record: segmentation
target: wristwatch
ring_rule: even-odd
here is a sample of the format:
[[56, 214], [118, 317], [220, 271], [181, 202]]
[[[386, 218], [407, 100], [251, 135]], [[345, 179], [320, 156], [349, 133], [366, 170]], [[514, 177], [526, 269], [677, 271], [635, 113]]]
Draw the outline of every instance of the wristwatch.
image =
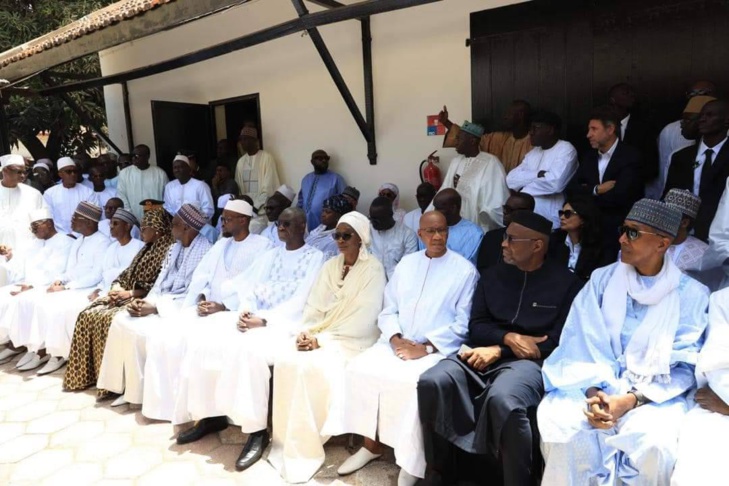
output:
[[634, 395], [636, 399], [636, 404], [634, 408], [637, 408], [651, 402], [651, 400], [646, 397], [643, 393], [635, 389], [631, 389], [628, 393]]
[[425, 346], [426, 352], [429, 355], [434, 353], [435, 351], [434, 347], [432, 345], [428, 344]]

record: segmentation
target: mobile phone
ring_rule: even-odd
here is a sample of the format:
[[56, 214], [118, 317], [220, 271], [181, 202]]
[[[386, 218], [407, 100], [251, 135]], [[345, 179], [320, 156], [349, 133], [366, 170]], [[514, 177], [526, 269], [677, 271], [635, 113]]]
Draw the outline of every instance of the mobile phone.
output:
[[467, 351], [471, 351], [473, 349], [464, 343], [459, 349], [458, 354], [459, 356], [463, 354]]

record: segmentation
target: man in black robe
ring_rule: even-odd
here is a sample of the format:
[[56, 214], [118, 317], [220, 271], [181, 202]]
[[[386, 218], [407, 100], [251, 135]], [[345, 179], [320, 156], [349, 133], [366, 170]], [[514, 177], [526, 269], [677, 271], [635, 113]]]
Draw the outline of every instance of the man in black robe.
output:
[[469, 329], [468, 348], [464, 347], [457, 356], [451, 356], [421, 375], [418, 385], [419, 411], [423, 429], [427, 462], [430, 470], [446, 484], [453, 482], [450, 460], [454, 446], [472, 454], [488, 454], [500, 461], [506, 486], [535, 485], [534, 452], [538, 453], [538, 440], [531, 419], [544, 393], [541, 371], [541, 363], [558, 345], [561, 331], [572, 302], [582, 285], [581, 281], [564, 266], [545, 259], [551, 227], [551, 221], [530, 211], [520, 210], [513, 213], [502, 242], [503, 261], [481, 272], [480, 282], [474, 294]]

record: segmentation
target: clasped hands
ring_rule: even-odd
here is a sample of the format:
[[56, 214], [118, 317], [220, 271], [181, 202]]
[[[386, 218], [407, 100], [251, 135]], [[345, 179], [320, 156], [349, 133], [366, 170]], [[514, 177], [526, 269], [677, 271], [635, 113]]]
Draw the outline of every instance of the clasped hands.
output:
[[18, 289], [16, 290], [11, 291], [10, 294], [12, 296], [16, 296], [23, 292], [24, 292], [33, 288], [33, 286], [28, 284], [21, 284], [17, 285]]
[[110, 305], [114, 306], [118, 306], [132, 298], [132, 292], [124, 290], [111, 290], [107, 296], [109, 300]]
[[428, 354], [425, 344], [420, 344], [410, 340], [402, 338], [401, 334], [396, 334], [390, 338], [390, 344], [397, 357], [403, 360], [412, 360], [422, 358]]
[[239, 319], [237, 325], [238, 330], [242, 332], [246, 332], [251, 329], [262, 327], [266, 326], [266, 321], [263, 319], [254, 315], [250, 312], [244, 312], [239, 315]]
[[311, 351], [320, 348], [317, 338], [309, 333], [305, 331], [299, 334], [296, 340], [297, 351]]
[[218, 312], [226, 310], [226, 308], [223, 304], [215, 302], [207, 301], [202, 301], [198, 303], [197, 310], [198, 316], [204, 317]]
[[0, 256], [4, 256], [8, 262], [9, 261], [13, 258], [12, 248], [8, 246], [4, 245], [0, 245]]
[[695, 396], [695, 400], [699, 405], [702, 408], [706, 410], [724, 415], [729, 416], [729, 405], [725, 403], [708, 385], [698, 390]]
[[128, 305], [127, 310], [132, 317], [144, 317], [152, 314], [157, 313], [157, 309], [155, 305], [149, 303], [142, 299], [135, 299]]
[[66, 288], [64, 284], [59, 280], [56, 281], [55, 280], [47, 290], [48, 293], [52, 293], [66, 290]]
[[630, 393], [619, 395], [609, 395], [603, 391], [592, 388], [587, 393], [588, 397], [586, 400], [587, 406], [587, 410], [582, 410], [587, 418], [590, 425], [595, 428], [605, 430], [614, 427], [618, 420], [629, 411], [636, 407], [637, 401], [636, 396]]

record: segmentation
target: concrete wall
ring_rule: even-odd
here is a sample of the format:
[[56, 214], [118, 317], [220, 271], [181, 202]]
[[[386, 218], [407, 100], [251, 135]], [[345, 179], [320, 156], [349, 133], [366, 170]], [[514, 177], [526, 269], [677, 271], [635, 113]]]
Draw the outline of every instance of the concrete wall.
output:
[[[310, 39], [298, 34], [166, 73], [129, 82], [130, 102], [135, 143], [147, 143], [155, 154], [150, 100], [202, 103], [260, 92], [262, 127], [265, 147], [276, 158], [281, 179], [298, 190], [301, 178], [310, 170], [310, 153], [319, 147], [332, 155], [331, 168], [344, 176], [347, 182], [363, 191], [360, 209], [365, 213], [381, 182], [392, 182], [400, 186], [402, 206], [409, 210], [415, 207], [414, 190], [419, 183], [418, 164], [425, 156], [442, 145], [442, 137], [427, 137], [425, 116], [437, 113], [445, 103], [455, 122], [470, 117], [470, 53], [464, 42], [469, 35], [469, 13], [514, 3], [519, 0], [445, 0], [442, 2], [375, 16], [372, 22], [376, 132], [379, 158], [376, 167], [368, 164], [366, 143], [329, 76]], [[288, 20], [296, 16], [289, 0], [260, 0], [174, 29], [100, 52], [102, 71], [106, 75], [154, 63]], [[360, 107], [364, 111], [360, 22], [349, 21], [321, 28], [321, 33]], [[112, 139], [121, 147], [127, 146], [120, 86], [105, 87], [109, 127]], [[443, 174], [455, 151], [440, 149]]]

